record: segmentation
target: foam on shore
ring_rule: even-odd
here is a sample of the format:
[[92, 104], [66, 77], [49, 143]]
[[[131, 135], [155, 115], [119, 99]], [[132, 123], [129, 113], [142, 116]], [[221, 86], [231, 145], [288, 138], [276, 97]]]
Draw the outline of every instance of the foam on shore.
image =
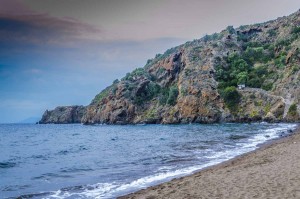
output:
[[243, 154], [254, 150], [258, 148], [258, 145], [265, 143], [266, 141], [278, 138], [283, 134], [287, 135], [289, 130], [295, 130], [297, 126], [296, 124], [283, 124], [278, 127], [272, 129], [268, 129], [252, 137], [247, 138], [243, 143], [238, 143], [236, 148], [230, 148], [226, 150], [222, 151], [218, 151], [207, 156], [206, 157], [208, 161], [204, 163], [198, 165], [180, 169], [175, 169], [171, 167], [158, 168], [158, 173], [150, 176], [146, 176], [135, 180], [129, 183], [121, 184], [116, 182], [112, 183], [99, 183], [92, 185], [88, 185], [78, 188], [78, 190], [70, 188], [70, 189], [59, 190], [50, 194], [48, 198], [58, 198], [62, 199], [67, 198], [112, 198], [145, 188], [151, 186], [161, 183], [169, 181], [172, 179], [180, 177], [189, 175], [204, 168], [218, 164]]

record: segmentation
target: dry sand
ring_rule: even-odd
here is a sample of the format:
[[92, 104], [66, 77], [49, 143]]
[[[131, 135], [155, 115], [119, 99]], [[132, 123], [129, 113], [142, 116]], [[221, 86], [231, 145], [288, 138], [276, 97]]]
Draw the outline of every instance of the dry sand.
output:
[[271, 199], [288, 199], [295, 198], [300, 199], [300, 129], [298, 129], [294, 135], [280, 139], [265, 145], [254, 151], [223, 163], [206, 169], [192, 175], [172, 180], [172, 181], [148, 188], [120, 198], [135, 198], [154, 199], [159, 198], [168, 199], [166, 198], [178, 199], [189, 198], [193, 199], [198, 198], [217, 199], [221, 198], [236, 199], [256, 198]]

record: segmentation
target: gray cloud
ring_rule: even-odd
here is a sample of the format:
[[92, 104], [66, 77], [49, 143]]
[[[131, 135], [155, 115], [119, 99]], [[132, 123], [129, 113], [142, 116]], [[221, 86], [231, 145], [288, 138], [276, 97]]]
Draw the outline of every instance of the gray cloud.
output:
[[1, 0], [0, 13], [3, 14], [8, 14], [21, 15], [28, 14], [32, 13], [32, 10], [25, 5], [21, 0]]
[[198, 38], [207, 33], [219, 32], [227, 26], [232, 25], [236, 26], [261, 22], [273, 19], [279, 16], [287, 15], [295, 11], [300, 8], [300, 0], [288, 0], [284, 1], [280, 0], [254, 0], [250, 1], [246, 0], [189, 0], [185, 1], [179, 0], [162, 0], [164, 1], [154, 0], [150, 1], [146, 0], [87, 0], [83, 1], [79, 0], [25, 0], [26, 5], [33, 10], [44, 12], [57, 17], [72, 17], [95, 26], [100, 26], [105, 32], [104, 39], [117, 40], [123, 39], [128, 40], [140, 40], [164, 37], [175, 37], [184, 38], [188, 40]]
[[62, 44], [65, 45], [69, 43], [73, 43], [80, 39], [84, 39], [88, 38], [91, 39], [94, 37], [91, 35], [97, 35], [98, 38], [101, 37], [102, 32], [97, 28], [87, 24], [71, 19], [60, 19], [43, 14], [39, 14], [21, 15], [17, 16], [13, 15], [5, 15], [1, 14], [0, 17], [0, 41], [9, 43], [13, 42], [17, 42], [25, 44], [47, 44], [58, 45]]

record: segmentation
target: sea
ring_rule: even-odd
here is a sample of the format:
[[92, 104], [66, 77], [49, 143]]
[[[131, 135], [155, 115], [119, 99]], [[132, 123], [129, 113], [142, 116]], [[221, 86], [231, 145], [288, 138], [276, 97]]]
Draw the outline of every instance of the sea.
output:
[[297, 126], [296, 124], [278, 123], [255, 123], [247, 124], [225, 123], [222, 124], [153, 125], [97, 125], [89, 126], [78, 124], [55, 125], [51, 124], [44, 125], [26, 124], [0, 124], [0, 198], [47, 198], [51, 199], [104, 198], [114, 198], [154, 185], [176, 178], [189, 175], [206, 167], [220, 163], [240, 155], [254, 150], [268, 141], [290, 134]]

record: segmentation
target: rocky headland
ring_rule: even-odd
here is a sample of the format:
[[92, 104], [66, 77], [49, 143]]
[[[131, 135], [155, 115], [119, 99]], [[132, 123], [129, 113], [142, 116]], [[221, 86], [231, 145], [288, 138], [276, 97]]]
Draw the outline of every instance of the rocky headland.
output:
[[115, 80], [112, 84], [97, 95], [88, 106], [76, 106], [58, 107], [51, 111], [46, 111], [39, 123], [75, 123], [94, 124], [98, 123], [115, 124], [160, 123], [166, 124], [185, 123], [245, 122], [260, 121], [277, 122], [281, 121], [294, 122], [300, 121], [300, 10], [289, 16], [258, 24], [242, 26], [235, 28], [229, 26], [222, 32], [204, 36], [204, 37], [167, 50], [164, 54], [158, 54], [152, 59], [148, 60], [144, 67], [135, 69], [120, 80]]

